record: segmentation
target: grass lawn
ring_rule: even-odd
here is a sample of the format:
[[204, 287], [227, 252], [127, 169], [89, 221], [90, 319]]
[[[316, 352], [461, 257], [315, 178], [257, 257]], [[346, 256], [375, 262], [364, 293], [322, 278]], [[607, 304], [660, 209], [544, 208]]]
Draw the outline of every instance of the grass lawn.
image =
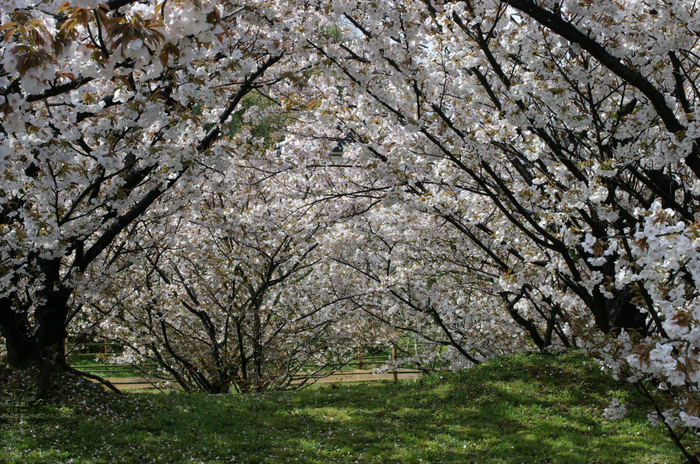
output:
[[[0, 425], [0, 463], [168, 463], [172, 462], [309, 463], [588, 463], [683, 463], [683, 459], [660, 429], [651, 428], [646, 419], [646, 406], [634, 392], [600, 373], [598, 365], [578, 353], [555, 356], [521, 355], [491, 362], [459, 374], [436, 374], [415, 381], [324, 384], [300, 391], [241, 395], [216, 395], [150, 392], [140, 391], [119, 396], [91, 384], [80, 383], [77, 388], [66, 383], [54, 392], [57, 404], [29, 407], [7, 417], [8, 398], [23, 398], [31, 379], [22, 379], [0, 368], [0, 409], [4, 403], [6, 417]], [[630, 411], [624, 419], [612, 423], [601, 416], [611, 397], [618, 397]]]

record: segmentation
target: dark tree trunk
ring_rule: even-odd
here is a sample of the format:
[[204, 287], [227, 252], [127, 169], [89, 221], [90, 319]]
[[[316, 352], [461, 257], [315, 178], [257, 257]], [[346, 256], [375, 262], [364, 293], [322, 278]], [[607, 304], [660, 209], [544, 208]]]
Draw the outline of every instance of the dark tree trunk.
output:
[[66, 323], [68, 312], [68, 303], [72, 290], [61, 283], [60, 269], [61, 263], [60, 259], [53, 260], [44, 262], [41, 267], [45, 278], [43, 290], [37, 295], [41, 299], [35, 313], [35, 317], [37, 326], [36, 341], [39, 356], [41, 361], [48, 360], [53, 363], [65, 367], [65, 340], [67, 336]]
[[70, 292], [64, 289], [52, 293], [54, 298], [37, 309], [36, 314], [37, 325], [36, 342], [35, 342], [40, 360], [49, 359], [53, 363], [57, 363], [60, 365], [65, 365], [65, 342], [67, 335], [65, 324], [68, 312], [67, 302]]
[[263, 354], [262, 346], [263, 340], [262, 326], [260, 312], [260, 306], [259, 304], [255, 306], [254, 316], [253, 339], [253, 350], [254, 374], [254, 391], [259, 392], [263, 390], [262, 386], [263, 382], [262, 376]]
[[65, 357], [66, 323], [68, 312], [68, 303], [72, 290], [61, 283], [60, 269], [61, 259], [55, 259], [37, 263], [43, 278], [43, 288], [36, 294], [38, 306], [35, 311], [33, 324], [29, 318], [27, 307], [17, 307], [19, 300], [12, 298], [0, 299], [0, 334], [4, 337], [7, 354], [5, 362], [12, 367], [21, 368], [31, 365], [39, 365], [40, 373], [38, 383], [37, 398], [44, 398], [48, 392], [52, 373], [68, 370]]
[[36, 311], [35, 315], [37, 323], [36, 344], [39, 356], [40, 373], [37, 385], [36, 399], [42, 399], [47, 396], [51, 383], [52, 374], [68, 370], [65, 354], [65, 342], [67, 337], [66, 322], [68, 311], [67, 303], [72, 290], [57, 283], [53, 286], [48, 281], [45, 302]]
[[6, 297], [0, 300], [0, 334], [5, 340], [7, 354], [4, 360], [10, 367], [20, 368], [38, 360], [39, 359], [37, 347], [32, 337], [30, 336], [29, 323], [25, 312], [17, 312], [13, 306], [12, 301]]
[[35, 314], [36, 324], [36, 333], [32, 334], [26, 312], [17, 312], [8, 299], [0, 300], [0, 333], [5, 339], [7, 354], [5, 362], [12, 367], [20, 368], [39, 364], [40, 374], [37, 385], [37, 399], [45, 398], [50, 386], [52, 373], [68, 370], [65, 355], [65, 342], [67, 335], [65, 325], [68, 312], [67, 302], [71, 292], [66, 287], [60, 287], [44, 292], [45, 303], [37, 309]]
[[615, 298], [607, 300], [606, 311], [611, 332], [618, 332], [622, 329], [628, 331], [635, 331], [639, 333], [643, 336], [647, 336], [646, 329], [647, 315], [641, 312], [639, 305], [631, 303], [634, 296], [631, 285], [627, 285], [624, 289], [617, 291]]

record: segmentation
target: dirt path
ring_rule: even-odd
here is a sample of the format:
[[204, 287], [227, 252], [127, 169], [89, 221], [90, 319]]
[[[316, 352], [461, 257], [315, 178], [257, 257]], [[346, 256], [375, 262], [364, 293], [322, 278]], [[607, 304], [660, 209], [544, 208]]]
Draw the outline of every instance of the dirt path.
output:
[[[379, 374], [375, 374], [370, 370], [349, 370], [339, 372], [330, 376], [317, 380], [317, 382], [322, 383], [349, 382], [360, 381], [393, 380], [393, 373]], [[109, 381], [117, 388], [121, 390], [150, 388], [154, 388], [153, 382], [157, 382], [157, 379], [149, 379], [142, 377], [116, 377], [105, 379]], [[401, 380], [420, 378], [421, 374], [413, 371], [407, 372], [403, 372], [399, 371], [396, 377]]]

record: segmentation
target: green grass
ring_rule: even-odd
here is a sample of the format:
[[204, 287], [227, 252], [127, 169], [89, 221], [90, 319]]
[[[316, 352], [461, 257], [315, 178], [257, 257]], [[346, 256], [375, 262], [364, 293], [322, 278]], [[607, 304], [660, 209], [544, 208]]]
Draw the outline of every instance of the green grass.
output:
[[[69, 386], [74, 378], [55, 390], [56, 404], [29, 408], [34, 415], [43, 413], [49, 418], [32, 418], [26, 411], [21, 423], [16, 417], [0, 425], [0, 462], [19, 463], [145, 463], [194, 462], [217, 463], [330, 463], [569, 463], [680, 463], [684, 461], [662, 432], [647, 425], [645, 404], [631, 390], [600, 373], [597, 364], [576, 353], [557, 356], [521, 355], [491, 362], [460, 374], [437, 374], [416, 381], [321, 384], [301, 391], [259, 394], [210, 396], [202, 394], [135, 392], [119, 397], [94, 385]], [[625, 403], [630, 413], [622, 420], [610, 423], [601, 414], [613, 396]], [[21, 385], [31, 380], [6, 376], [5, 386], [0, 385], [0, 402], [9, 395], [22, 395]]]

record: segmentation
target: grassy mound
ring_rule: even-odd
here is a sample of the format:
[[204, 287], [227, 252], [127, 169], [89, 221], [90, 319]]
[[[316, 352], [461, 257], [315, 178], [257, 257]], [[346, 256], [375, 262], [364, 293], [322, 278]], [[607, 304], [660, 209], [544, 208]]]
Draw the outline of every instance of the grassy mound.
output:
[[[331, 462], [422, 463], [680, 463], [684, 461], [661, 430], [651, 428], [646, 419], [647, 406], [634, 391], [602, 374], [597, 364], [579, 354], [571, 353], [557, 356], [521, 355], [490, 362], [459, 374], [436, 374], [414, 381], [317, 385], [304, 391], [242, 395], [216, 395], [147, 392], [141, 391], [120, 396], [69, 376], [54, 392], [51, 403], [8, 412], [8, 397], [19, 399], [30, 378], [0, 374], [0, 415], [6, 409], [0, 428], [0, 462], [21, 463], [148, 463], [193, 462], [218, 463], [326, 463]], [[629, 412], [622, 420], [610, 422], [601, 415], [613, 396], [625, 404]]]

